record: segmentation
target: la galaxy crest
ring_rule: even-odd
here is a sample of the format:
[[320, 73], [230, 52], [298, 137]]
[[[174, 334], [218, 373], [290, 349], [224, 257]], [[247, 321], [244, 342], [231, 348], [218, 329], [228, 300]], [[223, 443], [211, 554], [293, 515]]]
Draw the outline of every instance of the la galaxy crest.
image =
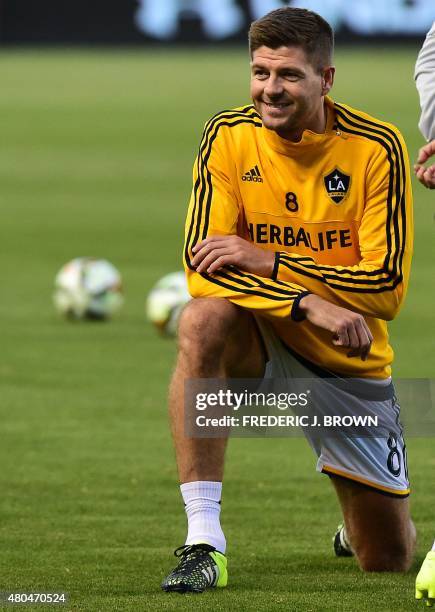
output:
[[327, 194], [332, 201], [338, 205], [348, 196], [351, 181], [351, 177], [337, 168], [334, 169], [334, 170], [324, 177], [324, 183]]

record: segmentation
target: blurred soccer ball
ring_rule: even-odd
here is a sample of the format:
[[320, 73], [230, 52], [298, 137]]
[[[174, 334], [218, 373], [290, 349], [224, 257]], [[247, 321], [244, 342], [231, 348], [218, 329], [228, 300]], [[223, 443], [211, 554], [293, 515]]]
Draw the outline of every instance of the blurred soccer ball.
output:
[[175, 272], [166, 275], [157, 282], [148, 295], [146, 303], [146, 315], [148, 320], [162, 333], [169, 336], [175, 336], [177, 331], [177, 327], [179, 316], [183, 307], [191, 298], [187, 287], [187, 283], [184, 272]]
[[63, 266], [56, 276], [55, 281], [55, 288], [53, 299], [57, 311], [69, 318], [76, 319], [97, 319], [101, 320], [110, 318], [123, 305], [122, 280], [119, 271], [107, 260], [83, 257], [72, 260]]

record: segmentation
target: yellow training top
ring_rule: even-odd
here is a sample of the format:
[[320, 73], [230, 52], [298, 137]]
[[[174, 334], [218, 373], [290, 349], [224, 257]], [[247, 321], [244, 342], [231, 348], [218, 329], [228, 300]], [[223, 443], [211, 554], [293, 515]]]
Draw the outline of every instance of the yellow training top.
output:
[[[206, 124], [193, 172], [194, 184], [187, 217], [184, 257], [190, 292], [195, 297], [222, 297], [257, 314], [270, 318], [278, 335], [286, 345], [311, 362], [338, 374], [359, 377], [387, 378], [390, 374], [393, 351], [389, 344], [386, 321], [395, 318], [406, 293], [411, 262], [413, 226], [409, 162], [403, 138], [396, 127], [326, 98], [327, 126], [324, 134], [305, 131], [299, 143], [290, 142], [264, 127], [254, 107], [248, 106], [219, 113]], [[359, 357], [347, 358], [347, 349], [332, 345], [331, 333], [314, 326], [306, 320], [298, 322], [298, 300], [307, 292], [312, 292], [338, 305], [363, 314], [374, 337], [371, 353], [364, 363]], [[265, 278], [229, 266], [212, 275], [196, 273], [191, 263], [193, 247], [209, 235], [237, 234], [263, 248], [277, 252], [273, 279]]]

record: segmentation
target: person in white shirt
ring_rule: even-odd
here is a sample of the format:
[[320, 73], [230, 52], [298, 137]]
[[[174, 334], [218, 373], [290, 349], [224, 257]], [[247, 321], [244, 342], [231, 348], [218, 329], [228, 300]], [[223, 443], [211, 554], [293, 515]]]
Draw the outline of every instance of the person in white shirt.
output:
[[[418, 56], [415, 71], [416, 84], [420, 98], [421, 109], [422, 109], [419, 127], [423, 135], [429, 142], [420, 149], [415, 171], [418, 179], [425, 187], [435, 189], [435, 163], [428, 166], [423, 165], [435, 154], [435, 21], [427, 36]], [[426, 598], [428, 607], [435, 603], [435, 540], [432, 549], [428, 552], [416, 579], [416, 586], [415, 595], [416, 599]]]
[[435, 162], [429, 165], [425, 165], [431, 157], [435, 155], [435, 21], [429, 31], [419, 53], [415, 69], [415, 76], [416, 84], [420, 99], [421, 111], [421, 115], [419, 123], [419, 127], [423, 135], [429, 143], [420, 149], [416, 165], [414, 167], [415, 172], [418, 179], [424, 186], [430, 189], [435, 189]]

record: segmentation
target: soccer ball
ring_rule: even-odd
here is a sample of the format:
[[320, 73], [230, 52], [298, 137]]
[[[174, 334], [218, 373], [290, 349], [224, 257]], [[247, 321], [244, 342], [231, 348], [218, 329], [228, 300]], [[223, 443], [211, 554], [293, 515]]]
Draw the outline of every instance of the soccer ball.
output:
[[62, 267], [55, 278], [55, 289], [53, 297], [55, 307], [58, 312], [71, 319], [93, 319], [102, 320], [110, 318], [123, 305], [122, 280], [119, 272], [108, 260], [86, 257], [80, 257], [72, 260]]
[[148, 295], [146, 303], [146, 314], [147, 318], [159, 331], [165, 335], [172, 336], [176, 335], [179, 316], [183, 307], [191, 298], [188, 291], [186, 278], [184, 272], [179, 271], [166, 275], [157, 282]]

